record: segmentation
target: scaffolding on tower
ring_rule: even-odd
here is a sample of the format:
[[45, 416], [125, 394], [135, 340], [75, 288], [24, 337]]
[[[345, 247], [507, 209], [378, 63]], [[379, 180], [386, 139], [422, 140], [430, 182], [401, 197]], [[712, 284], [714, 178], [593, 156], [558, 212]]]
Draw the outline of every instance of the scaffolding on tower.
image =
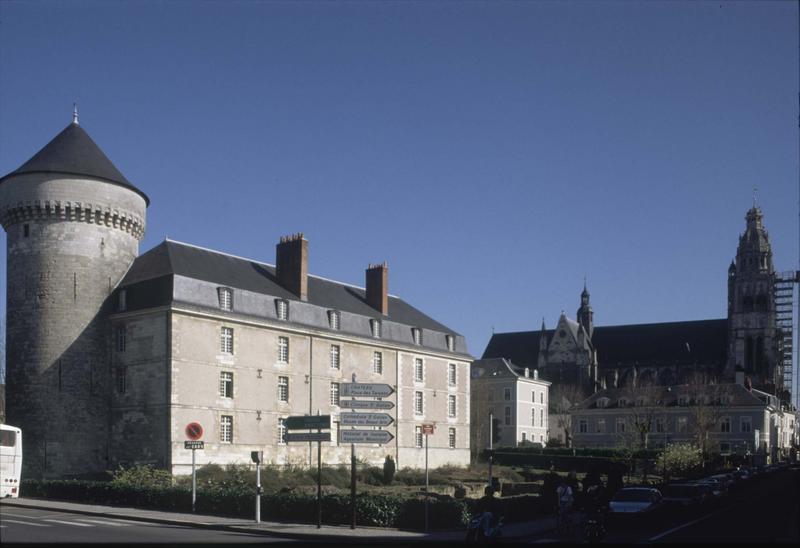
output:
[[793, 324], [794, 302], [794, 289], [800, 278], [800, 272], [790, 271], [775, 274], [774, 294], [776, 317], [776, 326], [779, 331], [778, 337], [779, 345], [779, 355], [783, 385], [784, 390], [793, 391], [793, 353], [794, 349], [793, 340], [794, 331]]

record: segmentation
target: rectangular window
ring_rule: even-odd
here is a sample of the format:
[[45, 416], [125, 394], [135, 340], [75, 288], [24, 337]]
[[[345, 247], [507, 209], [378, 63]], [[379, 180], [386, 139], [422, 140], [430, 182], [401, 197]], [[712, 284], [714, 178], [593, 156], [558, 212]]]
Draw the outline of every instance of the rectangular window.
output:
[[456, 396], [454, 395], [449, 395], [448, 398], [448, 416], [452, 418], [456, 417]]
[[340, 330], [340, 314], [338, 311], [330, 310], [329, 312], [328, 310], [329, 327], [334, 330]]
[[375, 338], [381, 338], [381, 321], [376, 319], [370, 319], [370, 323], [372, 335]]
[[616, 432], [619, 433], [624, 433], [626, 430], [626, 422], [624, 418], [620, 418], [616, 419]]
[[544, 402], [544, 392], [540, 393], [540, 403], [543, 404]]
[[720, 422], [720, 432], [727, 433], [731, 432], [731, 421], [730, 417], [723, 417]]
[[373, 353], [373, 372], [381, 375], [383, 374], [382, 363], [382, 353], [377, 351]]
[[30, 227], [27, 223], [23, 225], [23, 236], [27, 238], [28, 237], [30, 236]]
[[588, 423], [586, 419], [580, 419], [579, 422], [579, 433], [587, 433], [588, 431]]
[[278, 400], [281, 402], [289, 402], [289, 378], [286, 376], [278, 376]]
[[521, 440], [523, 445], [526, 443], [527, 439], [527, 434], [524, 432], [522, 432], [521, 436]]
[[225, 327], [221, 327], [220, 344], [220, 349], [222, 353], [229, 354], [233, 354], [234, 344], [233, 336], [234, 338], [233, 328]]
[[504, 391], [504, 400], [509, 401], [511, 400], [511, 395], [512, 393], [511, 388], [505, 388]]
[[415, 373], [414, 380], [417, 382], [423, 382], [424, 378], [424, 371], [423, 360], [420, 358], [415, 358]]
[[275, 299], [276, 314], [278, 319], [281, 320], [288, 320], [288, 312], [289, 304], [287, 300], [281, 299]]
[[605, 424], [605, 420], [603, 419], [598, 419], [596, 425], [596, 433], [605, 433], [606, 429]]
[[232, 443], [233, 439], [233, 417], [229, 416], [223, 415], [220, 421], [220, 441], [223, 443]]
[[126, 367], [119, 367], [115, 369], [115, 382], [116, 390], [118, 394], [125, 394], [126, 390]]
[[659, 418], [655, 418], [655, 431], [658, 433], [663, 433], [664, 431], [664, 423], [663, 419]]
[[280, 336], [278, 338], [278, 363], [288, 363], [289, 359], [289, 341], [288, 337]]
[[126, 311], [127, 307], [127, 292], [124, 288], [118, 292], [118, 311]]
[[340, 401], [340, 383], [335, 382], [331, 382], [330, 391], [330, 405], [338, 406]]
[[531, 402], [534, 403], [535, 403], [535, 397], [536, 393], [537, 392], [533, 391], [531, 393]]
[[126, 326], [122, 326], [117, 329], [116, 334], [117, 335], [116, 339], [117, 345], [116, 343], [116, 348], [118, 352], [125, 352], [127, 339]]
[[219, 305], [220, 309], [227, 311], [232, 310], [233, 306], [233, 294], [232, 289], [223, 287], [219, 287], [218, 290], [218, 295]]
[[457, 368], [456, 364], [452, 363], [448, 367], [448, 382], [449, 386], [456, 386], [457, 382]]
[[688, 431], [688, 422], [687, 417], [678, 417], [677, 420], [677, 431], [680, 433], [687, 433]]
[[220, 373], [220, 396], [224, 398], [233, 398], [233, 373], [224, 371]]
[[412, 328], [412, 337], [414, 344], [418, 345], [422, 345], [422, 332], [420, 328]]
[[286, 426], [286, 418], [278, 418], [277, 439], [277, 443], [280, 445], [286, 445], [286, 435], [287, 431]]
[[454, 449], [456, 448], [456, 429], [454, 428], [449, 428], [449, 433], [448, 440], [449, 448]]
[[743, 432], [751, 432], [752, 430], [752, 426], [751, 417], [740, 417], [740, 431]]
[[330, 350], [330, 367], [334, 369], [340, 369], [340, 346], [336, 345], [331, 345]]
[[536, 426], [535, 421], [535, 417], [536, 411], [535, 409], [531, 409], [531, 426], [534, 427]]
[[512, 418], [511, 407], [505, 407], [505, 425], [511, 425], [512, 423]]
[[415, 391], [415, 397], [414, 404], [415, 414], [422, 415], [424, 411], [424, 407], [423, 392], [421, 391]]
[[544, 410], [540, 410], [540, 427], [544, 427], [545, 426], [544, 417]]
[[422, 427], [420, 426], [415, 426], [415, 445], [418, 449], [423, 447], [423, 438]]

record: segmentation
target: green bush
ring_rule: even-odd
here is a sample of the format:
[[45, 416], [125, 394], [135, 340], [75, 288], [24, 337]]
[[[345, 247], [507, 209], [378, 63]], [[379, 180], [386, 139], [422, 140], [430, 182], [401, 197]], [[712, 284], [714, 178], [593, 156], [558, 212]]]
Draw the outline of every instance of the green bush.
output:
[[155, 468], [149, 465], [138, 465], [127, 469], [120, 466], [117, 470], [111, 472], [112, 478], [111, 483], [117, 486], [124, 487], [129, 487], [141, 489], [154, 488], [164, 488], [173, 486], [173, 477], [169, 471]]
[[703, 466], [703, 460], [700, 448], [692, 444], [686, 443], [669, 444], [658, 456], [656, 463], [656, 472], [661, 471], [665, 471], [670, 475], [686, 475], [695, 471]]

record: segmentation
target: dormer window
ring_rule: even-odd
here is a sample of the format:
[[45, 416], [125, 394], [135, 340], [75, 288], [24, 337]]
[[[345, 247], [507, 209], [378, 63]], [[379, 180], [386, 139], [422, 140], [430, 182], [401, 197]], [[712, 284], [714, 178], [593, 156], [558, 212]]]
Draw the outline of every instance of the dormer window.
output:
[[678, 405], [682, 406], [686, 406], [689, 404], [689, 400], [688, 396], [684, 395], [682, 395], [678, 397]]
[[381, 321], [377, 319], [371, 319], [370, 322], [371, 333], [374, 338], [381, 338]]
[[419, 345], [421, 346], [423, 342], [422, 331], [420, 328], [413, 328], [411, 329], [412, 333], [412, 337], [414, 344]]
[[624, 398], [619, 398], [618, 402], [618, 406], [621, 407], [627, 407], [629, 402], [628, 403], [628, 399], [623, 397]]
[[453, 352], [455, 348], [455, 339], [453, 335], [449, 335], [444, 336], [446, 337], [446, 343], [448, 351], [449, 351]]
[[600, 408], [606, 408], [609, 402], [610, 401], [606, 398], [599, 398], [596, 403], [597, 407]]
[[289, 304], [287, 300], [283, 299], [275, 299], [275, 303], [276, 313], [277, 318], [284, 321], [288, 320], [288, 312]]
[[641, 407], [646, 405], [647, 403], [647, 402], [646, 398], [642, 397], [641, 397], [637, 399], [636, 406], [637, 406]]
[[121, 311], [126, 311], [127, 307], [127, 298], [126, 289], [121, 289], [118, 294], [118, 311], [123, 312]]
[[340, 330], [340, 315], [339, 311], [329, 310], [328, 315], [329, 327], [334, 330]]
[[231, 311], [233, 307], [233, 293], [232, 289], [225, 287], [219, 287], [218, 292], [219, 306], [221, 310]]

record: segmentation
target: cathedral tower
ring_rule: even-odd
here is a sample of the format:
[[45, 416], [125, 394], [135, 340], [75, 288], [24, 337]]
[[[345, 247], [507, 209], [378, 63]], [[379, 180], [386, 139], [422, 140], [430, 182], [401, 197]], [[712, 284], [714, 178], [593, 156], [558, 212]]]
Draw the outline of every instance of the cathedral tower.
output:
[[110, 328], [104, 318], [109, 296], [138, 253], [138, 245], [144, 234], [146, 208], [150, 200], [121, 174], [78, 123], [76, 112], [72, 123], [18, 169], [0, 178], [0, 221], [7, 233], [7, 305], [6, 309], [7, 421], [23, 430], [26, 478], [62, 476], [106, 469], [110, 393], [109, 368]]
[[579, 324], [582, 325], [590, 339], [591, 339], [593, 332], [593, 312], [590, 303], [590, 296], [585, 282], [581, 297], [581, 305], [578, 310], [576, 316]]
[[736, 370], [744, 370], [746, 376], [751, 378], [753, 386], [773, 393], [780, 388], [782, 377], [778, 367], [775, 305], [773, 297], [775, 277], [768, 234], [763, 225], [763, 213], [755, 204], [746, 214], [746, 231], [740, 235], [735, 261], [728, 268], [728, 343], [729, 347], [726, 377], [732, 380]]

